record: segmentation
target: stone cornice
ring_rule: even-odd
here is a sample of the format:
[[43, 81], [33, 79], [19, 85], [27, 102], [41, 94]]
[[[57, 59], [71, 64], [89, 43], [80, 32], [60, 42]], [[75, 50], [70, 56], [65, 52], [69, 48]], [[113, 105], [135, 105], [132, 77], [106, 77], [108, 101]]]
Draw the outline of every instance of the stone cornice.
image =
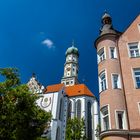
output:
[[127, 130], [119, 130], [116, 129], [112, 130], [103, 131], [100, 133], [100, 137], [102, 140], [103, 137], [110, 136], [129, 136], [127, 135], [132, 136], [140, 136], [140, 130], [129, 130], [131, 131]]

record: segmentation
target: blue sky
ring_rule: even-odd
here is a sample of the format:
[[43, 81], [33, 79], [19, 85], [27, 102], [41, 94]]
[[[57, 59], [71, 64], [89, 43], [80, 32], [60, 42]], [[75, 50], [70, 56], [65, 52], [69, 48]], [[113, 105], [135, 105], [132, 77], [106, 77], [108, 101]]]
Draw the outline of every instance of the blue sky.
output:
[[27, 82], [31, 76], [33, 72], [35, 72], [39, 81], [46, 86], [52, 84], [60, 83], [64, 68], [65, 56], [65, 52], [70, 45], [74, 38], [76, 46], [79, 50], [80, 55], [79, 60], [79, 79], [82, 83], [83, 79], [85, 79], [85, 83], [94, 94], [98, 96], [97, 64], [96, 55], [96, 50], [93, 45], [95, 40], [98, 36], [101, 25], [101, 17], [106, 9], [109, 12], [113, 19], [114, 28], [120, 31], [125, 31], [125, 30], [140, 12], [140, 1], [138, 0], [129, 1], [127, 0], [88, 0], [0, 0], [0, 67], [16, 67], [19, 69], [21, 77], [23, 83]]

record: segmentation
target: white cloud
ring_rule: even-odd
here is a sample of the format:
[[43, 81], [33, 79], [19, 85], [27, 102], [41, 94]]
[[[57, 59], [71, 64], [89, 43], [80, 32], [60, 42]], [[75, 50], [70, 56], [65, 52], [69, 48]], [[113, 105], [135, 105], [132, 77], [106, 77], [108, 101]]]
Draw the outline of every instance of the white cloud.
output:
[[50, 48], [55, 48], [53, 41], [49, 39], [44, 39], [46, 40], [42, 41], [42, 44], [46, 46], [48, 47], [46, 48], [52, 49]]

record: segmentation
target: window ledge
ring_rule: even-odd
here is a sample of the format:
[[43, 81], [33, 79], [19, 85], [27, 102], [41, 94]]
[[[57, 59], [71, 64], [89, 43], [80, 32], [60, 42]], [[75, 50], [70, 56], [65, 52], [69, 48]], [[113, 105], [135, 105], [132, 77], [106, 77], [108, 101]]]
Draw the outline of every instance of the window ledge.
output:
[[136, 58], [140, 58], [140, 56], [132, 57], [130, 56], [131, 59]]
[[118, 58], [109, 58], [112, 60], [118, 60]]
[[123, 89], [121, 88], [112, 88], [116, 90], [116, 89], [121, 90]]

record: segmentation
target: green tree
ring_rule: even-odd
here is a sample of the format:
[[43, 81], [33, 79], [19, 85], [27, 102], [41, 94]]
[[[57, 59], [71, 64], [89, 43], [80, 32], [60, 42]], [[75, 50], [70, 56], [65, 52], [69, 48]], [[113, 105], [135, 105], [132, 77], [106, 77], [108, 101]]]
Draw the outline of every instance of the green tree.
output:
[[20, 79], [19, 77], [18, 70], [15, 68], [1, 68], [0, 70], [0, 74], [1, 78], [3, 75], [4, 79], [0, 84], [0, 139], [3, 140], [35, 140], [39, 138], [43, 132], [46, 127], [47, 129], [51, 118], [51, 114], [44, 111], [38, 106], [36, 105], [36, 101], [38, 98], [38, 96], [34, 95], [31, 93], [26, 85], [20, 83]]
[[69, 118], [67, 122], [66, 133], [66, 140], [86, 140], [85, 131], [85, 126], [84, 119], [79, 119], [75, 117], [76, 118], [71, 119]]

